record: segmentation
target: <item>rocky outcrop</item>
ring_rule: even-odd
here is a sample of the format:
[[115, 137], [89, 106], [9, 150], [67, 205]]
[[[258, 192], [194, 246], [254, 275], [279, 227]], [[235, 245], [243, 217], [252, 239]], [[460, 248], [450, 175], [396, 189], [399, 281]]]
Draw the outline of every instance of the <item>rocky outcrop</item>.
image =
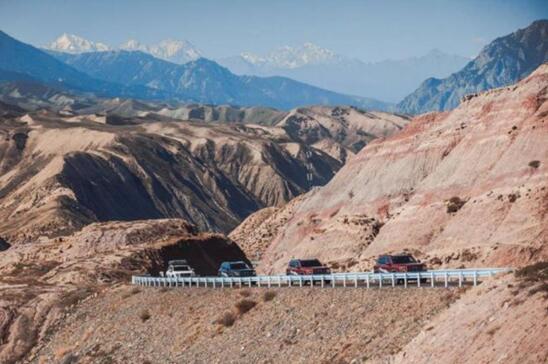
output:
[[548, 154], [546, 141], [548, 134], [546, 91], [548, 83], [548, 66], [542, 66], [532, 75], [515, 86], [491, 91], [470, 99], [450, 113], [427, 114], [413, 120], [402, 132], [383, 141], [373, 141], [348, 162], [327, 185], [307, 195], [294, 209], [292, 217], [271, 241], [263, 259], [263, 270], [281, 272], [289, 258], [296, 256], [317, 256], [327, 261], [354, 259], [351, 269], [371, 269], [371, 258], [381, 253], [408, 250], [431, 263], [454, 266], [519, 265], [547, 258], [547, 246]]
[[504, 37], [498, 38], [485, 47], [478, 56], [461, 70], [444, 79], [430, 78], [423, 82], [419, 88], [405, 98], [398, 104], [397, 109], [404, 113], [417, 114], [432, 111], [439, 111], [450, 110], [458, 106], [462, 98], [468, 95], [495, 88], [512, 84], [527, 76], [543, 63], [548, 61], [548, 20], [538, 20], [527, 27]]

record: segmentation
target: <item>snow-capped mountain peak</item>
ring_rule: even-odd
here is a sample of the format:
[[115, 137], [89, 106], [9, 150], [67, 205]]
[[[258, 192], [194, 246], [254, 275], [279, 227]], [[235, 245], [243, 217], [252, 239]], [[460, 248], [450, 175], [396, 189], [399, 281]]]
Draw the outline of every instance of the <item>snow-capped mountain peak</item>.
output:
[[75, 54], [79, 53], [115, 50], [140, 51], [168, 61], [181, 64], [201, 58], [202, 54], [193, 44], [186, 40], [181, 40], [169, 39], [163, 40], [156, 44], [144, 44], [134, 39], [130, 39], [117, 47], [113, 48], [103, 43], [90, 41], [79, 36], [66, 33], [64, 33], [44, 48], [51, 50]]
[[159, 58], [176, 63], [182, 64], [202, 57], [201, 53], [191, 42], [184, 40], [180, 40], [168, 39], [160, 41], [158, 44], [149, 45], [143, 44], [135, 40], [131, 39], [120, 45], [119, 49], [134, 51], [137, 50], [147, 53]]
[[94, 52], [101, 51], [106, 51], [111, 50], [109, 46], [103, 43], [90, 41], [79, 36], [71, 34], [64, 33], [46, 47], [51, 50], [72, 53]]
[[273, 68], [290, 69], [298, 68], [306, 65], [315, 64], [326, 64], [340, 62], [344, 58], [330, 50], [309, 42], [297, 47], [286, 46], [280, 47], [270, 52], [263, 56], [247, 52], [239, 54], [246, 61], [255, 65], [266, 65]]

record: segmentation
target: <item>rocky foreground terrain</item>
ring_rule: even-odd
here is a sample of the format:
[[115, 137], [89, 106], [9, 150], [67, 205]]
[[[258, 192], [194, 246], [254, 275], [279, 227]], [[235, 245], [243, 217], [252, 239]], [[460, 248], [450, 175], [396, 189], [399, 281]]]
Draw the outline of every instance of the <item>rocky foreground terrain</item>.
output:
[[168, 258], [186, 259], [194, 265], [199, 273], [205, 275], [212, 274], [223, 259], [246, 260], [245, 256], [238, 246], [220, 235], [196, 232], [196, 228], [182, 220], [177, 219], [116, 222], [91, 224], [76, 234], [32, 244], [18, 244], [0, 253], [0, 363], [12, 363], [21, 361], [40, 345], [68, 315], [70, 307], [85, 299], [92, 299], [102, 292], [106, 295], [118, 282], [128, 282], [132, 274], [147, 272], [158, 274], [159, 269], [164, 269]]

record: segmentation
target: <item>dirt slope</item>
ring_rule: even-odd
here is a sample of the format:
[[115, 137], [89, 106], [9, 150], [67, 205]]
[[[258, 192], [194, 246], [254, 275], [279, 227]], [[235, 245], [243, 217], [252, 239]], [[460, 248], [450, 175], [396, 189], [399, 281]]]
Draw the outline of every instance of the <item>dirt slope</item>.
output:
[[67, 314], [70, 307], [85, 299], [91, 299], [99, 292], [107, 292], [119, 282], [128, 282], [132, 274], [155, 273], [164, 269], [169, 259], [184, 258], [194, 265], [200, 274], [212, 274], [223, 259], [246, 260], [245, 256], [237, 245], [216, 234], [196, 233], [196, 228], [184, 221], [176, 219], [159, 220], [90, 224], [77, 234], [33, 244], [18, 244], [0, 253], [0, 363], [14, 363], [38, 348]]
[[520, 265], [539, 260], [546, 260], [548, 255], [548, 106], [546, 99], [548, 87], [548, 65], [543, 65], [529, 77], [515, 86], [494, 90], [469, 99], [457, 109], [449, 113], [423, 115], [415, 119], [400, 133], [385, 140], [372, 142], [346, 164], [327, 185], [310, 193], [296, 206], [292, 206], [288, 222], [272, 239], [264, 255], [263, 270], [281, 271], [291, 256], [317, 256], [336, 265], [345, 264], [354, 269], [370, 269], [372, 257], [384, 252], [398, 252], [407, 249], [431, 263], [455, 266]]
[[[65, 359], [70, 356], [78, 357], [80, 363], [94, 363], [100, 358], [116, 363], [132, 362], [175, 363], [349, 363], [352, 359], [371, 358], [384, 358], [397, 351], [419, 332], [423, 323], [443, 309], [459, 295], [457, 291], [435, 290], [396, 290], [312, 289], [287, 289], [271, 290], [277, 295], [266, 303], [263, 298], [266, 289], [241, 290], [237, 289], [213, 290], [204, 288], [187, 290], [142, 289], [133, 294], [130, 287], [121, 287], [80, 305], [36, 355], [34, 362], [49, 362]], [[226, 312], [234, 312], [236, 320], [232, 326], [224, 326], [216, 321]], [[248, 313], [239, 313], [235, 306], [244, 299], [257, 303]], [[413, 315], [407, 314], [410, 309], [414, 311]]]

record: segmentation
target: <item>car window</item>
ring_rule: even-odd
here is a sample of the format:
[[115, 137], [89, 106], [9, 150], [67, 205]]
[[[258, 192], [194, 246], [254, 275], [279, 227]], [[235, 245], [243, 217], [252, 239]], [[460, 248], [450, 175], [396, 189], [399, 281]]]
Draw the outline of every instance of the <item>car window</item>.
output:
[[244, 269], [249, 269], [247, 265], [244, 263], [231, 263], [230, 265], [231, 269], [239, 270]]
[[381, 256], [378, 260], [378, 264], [387, 264], [388, 262], [388, 260], [386, 256]]
[[298, 262], [294, 260], [293, 260], [289, 262], [289, 266], [294, 268], [297, 267], [298, 267]]
[[396, 264], [405, 264], [414, 263], [417, 261], [411, 256], [393, 256], [392, 259], [393, 263]]
[[185, 265], [182, 265], [178, 266], [174, 266], [173, 269], [175, 271], [186, 271], [190, 270], [190, 267]]
[[301, 260], [301, 266], [304, 267], [315, 267], [322, 266], [322, 265], [319, 260], [315, 259], [311, 259], [309, 260]]

